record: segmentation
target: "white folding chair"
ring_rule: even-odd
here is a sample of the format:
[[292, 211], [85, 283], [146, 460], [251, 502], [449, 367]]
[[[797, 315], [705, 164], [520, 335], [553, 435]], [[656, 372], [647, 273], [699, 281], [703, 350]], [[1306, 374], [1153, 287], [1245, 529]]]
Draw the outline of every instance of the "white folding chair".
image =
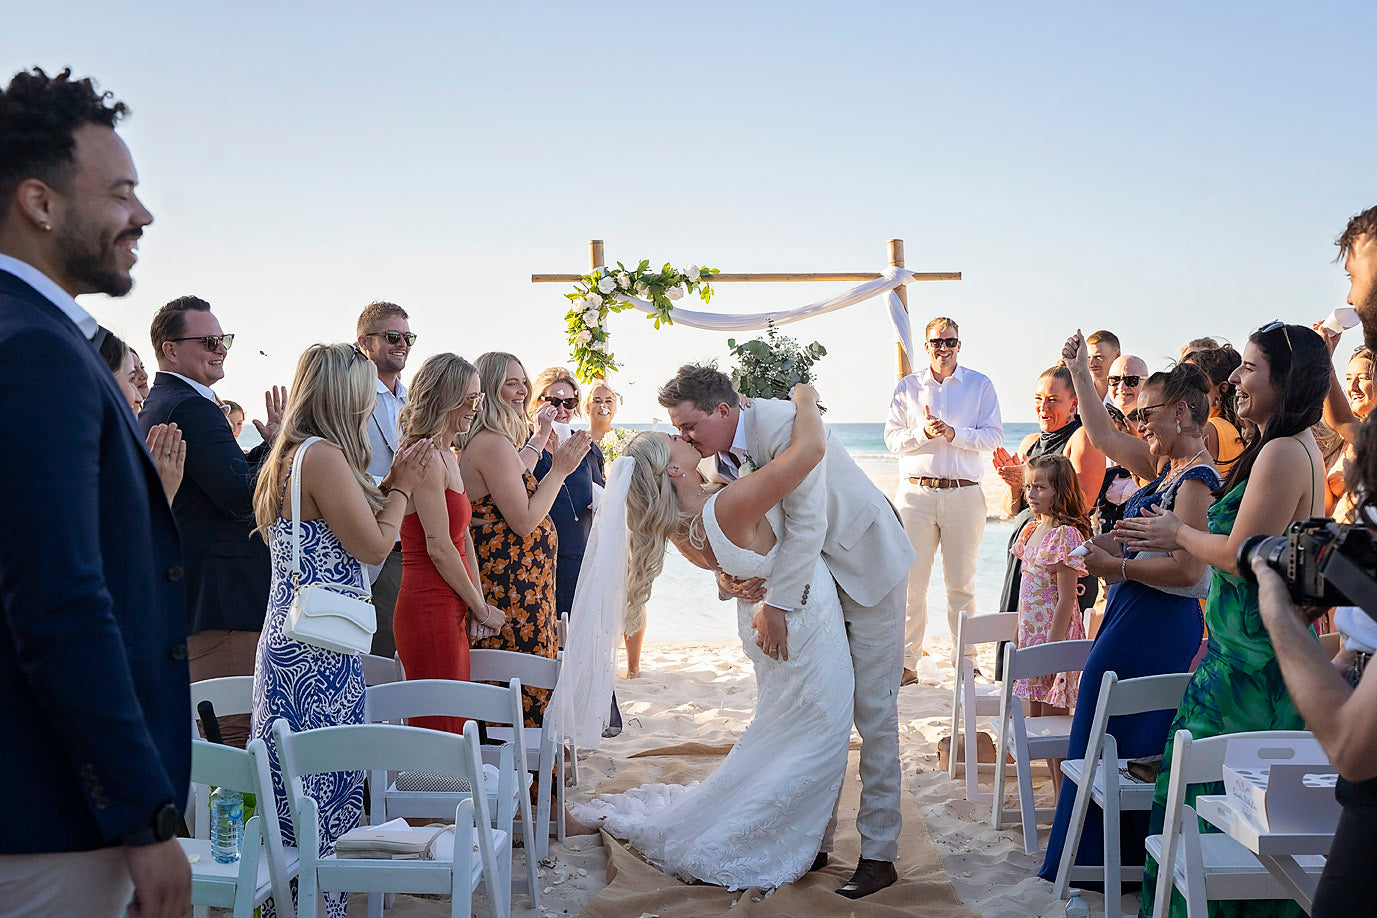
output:
[[[526, 768], [535, 774], [538, 788], [535, 819], [538, 860], [548, 856], [549, 836], [554, 835], [561, 842], [565, 840], [564, 810], [565, 800], [565, 763], [554, 736], [553, 725], [547, 722], [541, 728], [525, 727]], [[470, 677], [473, 681], [506, 683], [513, 678], [518, 678], [523, 686], [549, 689], [553, 690], [559, 678], [559, 661], [545, 657], [500, 650], [475, 649], [470, 652]], [[499, 727], [487, 730], [489, 739], [505, 742], [512, 739], [513, 730]], [[552, 796], [556, 810], [552, 813]]]
[[[476, 724], [468, 723], [462, 736], [414, 727], [376, 724], [346, 725], [292, 733], [285, 720], [278, 719], [273, 728], [300, 853], [298, 912], [299, 918], [316, 918], [319, 892], [411, 893], [451, 895], [451, 918], [471, 915], [472, 892], [483, 883], [493, 918], [510, 918], [510, 839], [500, 830], [491, 828], [483, 785]], [[319, 854], [319, 816], [316, 801], [303, 791], [303, 775], [358, 771], [418, 771], [448, 775], [469, 781], [472, 791], [461, 799], [455, 811], [453, 860], [338, 858], [333, 851]], [[369, 895], [369, 913], [381, 915], [381, 896]]]
[[[408, 681], [368, 686], [365, 697], [365, 723], [401, 723], [412, 717], [450, 716], [499, 725], [522, 726], [524, 718], [519, 679], [512, 679], [506, 687], [470, 682], [437, 679]], [[480, 746], [480, 758], [498, 767], [498, 784], [484, 788], [494, 827], [511, 835], [515, 814], [519, 811], [525, 848], [526, 884], [532, 908], [540, 908], [537, 848], [530, 796], [531, 774], [526, 768], [525, 730], [514, 730], [512, 741], [498, 746]], [[391, 779], [380, 771], [370, 776], [371, 800], [370, 823], [377, 825], [398, 817], [433, 817], [448, 821], [458, 803], [471, 790], [460, 781], [424, 773], [404, 772]]]
[[[1153, 915], [1169, 915], [1172, 890], [1180, 890], [1186, 901], [1188, 918], [1206, 918], [1208, 900], [1248, 900], [1289, 899], [1289, 893], [1246, 847], [1223, 833], [1201, 831], [1195, 808], [1185, 802], [1190, 785], [1222, 781], [1225, 754], [1230, 741], [1237, 739], [1275, 740], [1278, 746], [1315, 742], [1313, 734], [1305, 731], [1258, 731], [1195, 739], [1184, 729], [1175, 733], [1170, 780], [1162, 834], [1147, 837], [1146, 850], [1158, 863]], [[1316, 879], [1323, 870], [1324, 858], [1316, 855], [1295, 858], [1302, 869]]]
[[[197, 707], [204, 701], [211, 702], [217, 719], [227, 716], [250, 714], [252, 710], [253, 675], [244, 675], [203, 680], [191, 684], [190, 689], [192, 724], [192, 738], [201, 737], [199, 730], [200, 716]], [[209, 839], [208, 807], [209, 803], [209, 785], [192, 780], [187, 814], [188, 826], [197, 838]], [[205, 918], [205, 910], [198, 910], [197, 918]]]
[[386, 657], [369, 653], [360, 654], [363, 667], [365, 686], [372, 686], [397, 682], [404, 679], [402, 667], [399, 656]]
[[[565, 780], [569, 786], [577, 787], [579, 783], [578, 749], [575, 743], [570, 739], [566, 739], [561, 754], [567, 761], [567, 769]], [[556, 657], [562, 667], [564, 649], [567, 645], [568, 636], [570, 625], [570, 618], [567, 613], [559, 616], [558, 631], [559, 648]]]
[[[1011, 643], [1005, 646], [999, 721], [995, 726], [997, 731], [994, 792], [992, 802], [992, 827], [1001, 829], [1005, 815], [1018, 814], [1021, 820], [1026, 854], [1035, 854], [1039, 849], [1036, 824], [1037, 817], [1050, 817], [1055, 810], [1035, 807], [1031, 774], [1034, 760], [1065, 758], [1068, 749], [1072, 715], [1025, 717], [1022, 700], [1012, 693], [1016, 680], [1082, 670], [1093, 643], [1090, 639], [1046, 643], [1020, 648]], [[1006, 811], [1004, 804], [1006, 761], [1012, 735], [1019, 793], [1019, 808]]]
[[[1110, 718], [1177, 709], [1191, 677], [1189, 673], [1156, 675], [1120, 681], [1112, 670], [1103, 675], [1084, 758], [1063, 760], [1060, 771], [1076, 785], [1076, 796], [1054, 887], [1054, 897], [1065, 898], [1071, 881], [1104, 879], [1106, 914], [1121, 900], [1123, 880], [1137, 881], [1142, 879], [1141, 865], [1121, 865], [1120, 820], [1122, 812], [1151, 810], [1154, 785], [1124, 776], [1128, 760], [1119, 758], [1116, 738], [1106, 731]], [[1074, 863], [1091, 802], [1099, 806], [1103, 814], [1103, 867], [1077, 867]], [[1086, 779], [1087, 763], [1091, 763], [1091, 778]]]
[[219, 863], [213, 857], [209, 838], [183, 838], [178, 841], [191, 862], [192, 880], [191, 901], [199, 912], [212, 907], [232, 910], [233, 918], [252, 918], [255, 909], [270, 897], [274, 899], [280, 916], [293, 916], [290, 881], [298, 872], [297, 850], [284, 848], [269, 771], [267, 749], [262, 739], [251, 740], [247, 751], [194, 738], [192, 745], [192, 781], [256, 795], [257, 811], [244, 826], [240, 860], [232, 863]]
[[964, 740], [965, 800], [988, 803], [992, 795], [979, 792], [979, 770], [983, 767], [993, 768], [993, 762], [984, 767], [978, 760], [978, 717], [999, 714], [1000, 690], [998, 685], [976, 685], [974, 660], [967, 657], [967, 648], [979, 644], [1016, 640], [1019, 613], [1013, 612], [973, 616], [962, 610], [959, 618], [955, 649], [956, 673], [953, 685], [948, 762], [948, 775], [956, 777], [958, 735]]

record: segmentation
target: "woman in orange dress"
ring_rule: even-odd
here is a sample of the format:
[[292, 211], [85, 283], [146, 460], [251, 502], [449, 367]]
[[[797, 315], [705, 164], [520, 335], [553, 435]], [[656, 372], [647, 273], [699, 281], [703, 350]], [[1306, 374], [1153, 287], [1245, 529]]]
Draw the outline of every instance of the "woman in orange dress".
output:
[[[433, 463], [411, 496], [401, 528], [403, 572], [394, 615], [396, 645], [408, 678], [469, 680], [469, 633], [495, 634], [505, 619], [501, 610], [487, 604], [475, 567], [473, 545], [469, 532], [471, 509], [456, 455], [448, 448], [438, 451], [443, 462]], [[429, 357], [412, 380], [408, 401], [401, 414], [402, 443], [407, 444], [426, 439], [447, 446], [470, 428], [482, 402], [477, 373], [472, 365], [457, 355], [445, 353]], [[464, 719], [454, 717], [413, 718], [412, 724], [455, 733], [462, 732]]]
[[[586, 430], [575, 432], [554, 451], [551, 471], [538, 482], [532, 472], [541, 450], [532, 442], [546, 443], [554, 419], [548, 405], [537, 417], [537, 432], [532, 436], [524, 405], [531, 385], [521, 362], [509, 353], [491, 352], [481, 355], [475, 363], [484, 400], [469, 432], [460, 436], [461, 452], [459, 463], [472, 505], [471, 533], [485, 596], [505, 617], [499, 632], [476, 642], [476, 646], [555, 658], [558, 648], [555, 580], [559, 542], [549, 513], [566, 477], [578, 467], [592, 443]], [[549, 690], [523, 687], [523, 703], [527, 726], [541, 726]]]

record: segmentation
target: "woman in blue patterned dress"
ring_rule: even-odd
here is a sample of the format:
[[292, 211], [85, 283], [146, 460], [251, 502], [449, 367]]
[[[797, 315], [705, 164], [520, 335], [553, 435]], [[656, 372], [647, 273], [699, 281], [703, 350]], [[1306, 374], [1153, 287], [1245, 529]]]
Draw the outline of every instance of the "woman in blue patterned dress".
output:
[[[294, 594], [292, 556], [291, 502], [286, 499], [294, 454], [307, 437], [321, 437], [303, 457], [301, 469], [301, 583], [339, 584], [367, 588], [362, 563], [380, 563], [395, 543], [408, 498], [435, 453], [428, 439], [397, 452], [390, 474], [378, 487], [366, 473], [370, 455], [366, 427], [375, 403], [375, 367], [356, 346], [314, 345], [301, 356], [276, 442], [259, 476], [254, 499], [256, 521], [271, 550], [272, 574], [269, 602], [256, 656], [251, 734], [267, 741], [277, 808], [286, 844], [296, 845], [271, 726], [280, 717], [295, 731], [362, 722], [364, 714], [364, 681], [360, 656], [340, 654], [287, 637], [282, 631]], [[363, 772], [312, 775], [304, 779], [305, 790], [319, 803], [321, 852], [328, 852], [340, 835], [359, 825], [363, 801]], [[346, 895], [332, 894], [325, 897], [330, 918], [345, 918]], [[276, 914], [270, 899], [264, 908], [265, 918]]]
[[[1084, 757], [1103, 673], [1114, 670], [1121, 680], [1186, 671], [1202, 640], [1202, 616], [1199, 601], [1205, 585], [1206, 564], [1185, 552], [1148, 554], [1093, 547], [1085, 560], [1088, 571], [1110, 582], [1105, 617], [1081, 676], [1082, 695], [1071, 728], [1068, 758]], [[1136, 518], [1150, 508], [1174, 509], [1178, 515], [1201, 527], [1220, 480], [1202, 436], [1209, 417], [1209, 378], [1195, 365], [1184, 365], [1149, 376], [1138, 397], [1138, 437], [1117, 430], [1096, 397], [1083, 342], [1074, 335], [1062, 353], [1080, 399], [1082, 419], [1093, 445], [1147, 484], [1124, 504], [1124, 519]], [[1111, 718], [1107, 726], [1124, 759], [1162, 753], [1173, 711], [1160, 711]], [[1054, 882], [1063, 854], [1076, 788], [1068, 779], [1063, 780], [1040, 878]], [[1120, 850], [1123, 864], [1142, 864], [1148, 826], [1147, 813], [1125, 813], [1121, 815]], [[1073, 864], [1083, 867], [1103, 865], [1103, 823], [1099, 808], [1089, 810]]]

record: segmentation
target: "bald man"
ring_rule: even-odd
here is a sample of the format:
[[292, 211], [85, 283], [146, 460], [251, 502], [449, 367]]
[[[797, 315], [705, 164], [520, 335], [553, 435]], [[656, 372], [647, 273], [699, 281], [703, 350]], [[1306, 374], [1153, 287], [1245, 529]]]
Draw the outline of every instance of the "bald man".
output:
[[1139, 392], [1146, 381], [1148, 370], [1146, 362], [1136, 355], [1124, 354], [1113, 361], [1107, 378], [1109, 402], [1119, 409], [1126, 415], [1136, 407]]

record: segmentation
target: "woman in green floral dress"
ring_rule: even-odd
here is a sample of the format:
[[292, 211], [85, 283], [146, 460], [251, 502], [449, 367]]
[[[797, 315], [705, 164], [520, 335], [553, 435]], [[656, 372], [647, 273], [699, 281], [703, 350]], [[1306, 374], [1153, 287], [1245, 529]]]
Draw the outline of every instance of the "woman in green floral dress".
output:
[[[1287, 692], [1270, 642], [1260, 619], [1256, 586], [1237, 575], [1237, 549], [1254, 534], [1280, 535], [1292, 522], [1324, 514], [1324, 465], [1309, 427], [1319, 420], [1328, 383], [1329, 359], [1323, 339], [1307, 327], [1277, 323], [1262, 327], [1249, 338], [1242, 364], [1232, 377], [1239, 416], [1256, 423], [1260, 433], [1236, 463], [1222, 489], [1224, 493], [1208, 512], [1209, 532], [1188, 528], [1169, 511], [1122, 522], [1115, 532], [1133, 550], [1185, 550], [1210, 564], [1213, 570], [1204, 614], [1209, 635], [1205, 656], [1193, 676], [1170, 729], [1150, 819], [1150, 833], [1161, 833], [1171, 766], [1172, 738], [1177, 730], [1187, 729], [1197, 738], [1260, 730], [1304, 729], [1304, 725]], [[1210, 902], [1210, 916], [1299, 916], [1304, 913], [1290, 900]], [[1139, 915], [1152, 916], [1158, 867], [1148, 858]], [[1222, 784], [1193, 785], [1187, 802], [1201, 794], [1222, 793]], [[1185, 900], [1173, 893], [1171, 915], [1185, 915]]]

